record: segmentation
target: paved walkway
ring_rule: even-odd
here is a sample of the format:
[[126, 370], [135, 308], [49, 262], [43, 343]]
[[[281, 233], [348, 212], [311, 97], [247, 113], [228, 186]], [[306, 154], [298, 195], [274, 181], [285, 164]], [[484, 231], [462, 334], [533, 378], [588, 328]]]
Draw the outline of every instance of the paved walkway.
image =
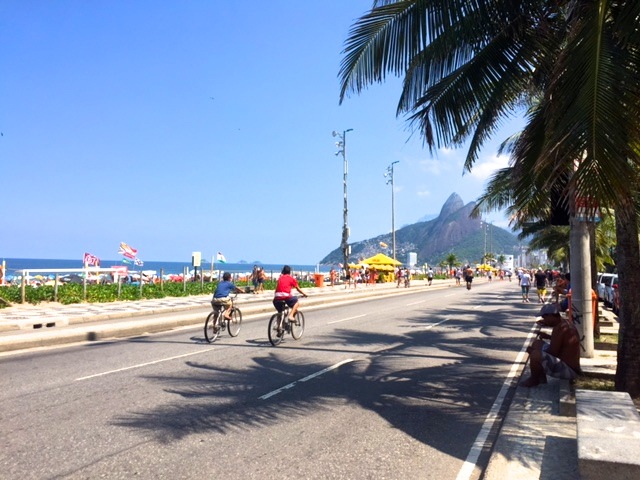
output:
[[[549, 383], [533, 388], [526, 388], [518, 386], [504, 421], [487, 469], [484, 475], [483, 480], [528, 480], [533, 479], [556, 480], [580, 480], [578, 465], [576, 420], [575, 416], [561, 416], [560, 411], [560, 401], [563, 396], [570, 394], [568, 382], [549, 378]], [[608, 350], [595, 350], [594, 358], [581, 358], [581, 366], [584, 372], [614, 376], [616, 366], [616, 352]], [[602, 310], [601, 317], [614, 326], [601, 326], [601, 333], [612, 333], [618, 330], [617, 317], [609, 310]], [[522, 376], [526, 378], [530, 373], [527, 365]]]
[[[0, 310], [0, 352], [11, 350], [121, 336], [130, 336], [173, 328], [177, 326], [202, 323], [205, 309], [210, 308], [210, 295], [100, 304], [79, 304], [66, 306], [58, 304], [18, 305]], [[576, 432], [575, 417], [559, 416], [559, 403], [562, 383], [552, 379], [548, 384], [531, 389], [518, 386], [502, 426], [488, 467], [483, 478], [487, 480], [508, 480], [542, 479], [567, 480], [578, 479]], [[393, 284], [380, 284], [347, 290], [342, 286], [309, 289], [310, 297], [304, 300], [305, 305], [354, 301], [365, 296], [396, 295], [422, 289], [448, 288], [454, 286], [455, 281], [435, 281], [430, 288], [423, 282], [414, 282], [409, 290], [398, 288]], [[251, 294], [238, 296], [238, 304], [246, 314], [272, 311], [272, 291], [257, 295]], [[584, 370], [615, 374], [616, 352], [597, 350], [594, 359], [580, 359]], [[603, 317], [612, 322], [613, 327], [602, 327], [602, 332], [617, 331], [617, 320], [611, 311], [602, 310]], [[144, 317], [171, 312], [164, 319]]]

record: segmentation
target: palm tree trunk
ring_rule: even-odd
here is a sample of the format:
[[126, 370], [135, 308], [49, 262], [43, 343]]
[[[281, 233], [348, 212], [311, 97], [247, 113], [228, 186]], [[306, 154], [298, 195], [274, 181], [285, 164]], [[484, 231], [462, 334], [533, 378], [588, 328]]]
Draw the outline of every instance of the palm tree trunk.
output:
[[591, 263], [589, 257], [590, 247], [588, 222], [578, 220], [573, 214], [570, 219], [570, 247], [571, 257], [570, 261], [571, 281], [571, 290], [572, 318], [579, 321], [578, 328], [581, 332], [581, 338], [583, 347], [582, 356], [586, 358], [593, 358], [594, 352], [593, 313], [591, 291]]
[[617, 358], [618, 356], [615, 384], [616, 390], [628, 392], [634, 398], [640, 395], [640, 244], [638, 236], [638, 221], [633, 208], [633, 203], [629, 202], [626, 210], [616, 209], [617, 259], [619, 282], [620, 302], [619, 325], [620, 323]]

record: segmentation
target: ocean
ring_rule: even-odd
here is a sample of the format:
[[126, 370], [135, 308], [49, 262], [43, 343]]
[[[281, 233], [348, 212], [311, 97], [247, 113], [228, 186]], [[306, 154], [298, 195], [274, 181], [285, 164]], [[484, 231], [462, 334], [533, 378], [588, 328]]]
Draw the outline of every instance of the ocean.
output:
[[[40, 269], [63, 269], [83, 268], [82, 260], [38, 259], [0, 258], [0, 265], [3, 259], [6, 264], [6, 273], [8, 278], [14, 275], [20, 275], [20, 270], [31, 270], [36, 271]], [[130, 271], [153, 270], [159, 275], [162, 271], [166, 275], [178, 275], [183, 273], [186, 267], [189, 271], [193, 269], [190, 262], [149, 261], [145, 261], [143, 266], [139, 267], [116, 260], [101, 260], [101, 268], [109, 268], [115, 266], [127, 266]], [[233, 274], [251, 272], [254, 264], [244, 263], [214, 263], [214, 270], [227, 271]], [[326, 273], [330, 271], [331, 265], [301, 265], [289, 264], [294, 272], [316, 272]], [[259, 264], [269, 276], [272, 273], [280, 273], [284, 264]], [[201, 268], [207, 271], [211, 269], [211, 264], [203, 259]]]

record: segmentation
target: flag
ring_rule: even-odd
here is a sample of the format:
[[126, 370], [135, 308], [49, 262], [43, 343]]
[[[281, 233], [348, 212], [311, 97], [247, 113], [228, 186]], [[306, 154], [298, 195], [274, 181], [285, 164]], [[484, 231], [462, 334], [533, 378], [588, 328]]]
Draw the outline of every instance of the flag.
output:
[[120, 246], [118, 253], [123, 256], [130, 259], [134, 259], [135, 258], [137, 254], [137, 250], [131, 247], [125, 243], [121, 241]]
[[97, 257], [89, 253], [85, 252], [83, 256], [83, 264], [86, 266], [94, 266], [99, 267], [100, 263], [100, 259]]
[[383, 248], [387, 248], [388, 246], [387, 244], [381, 241], [380, 243], [379, 241], [379, 245]]
[[222, 263], [226, 263], [226, 259], [222, 253], [221, 252], [217, 252], [216, 259], [217, 262]]
[[133, 263], [131, 259], [125, 258], [123, 258], [122, 261], [122, 263], [129, 264]]
[[144, 263], [141, 259], [137, 258], [134, 259], [134, 264], [137, 266], [143, 266], [144, 264]]

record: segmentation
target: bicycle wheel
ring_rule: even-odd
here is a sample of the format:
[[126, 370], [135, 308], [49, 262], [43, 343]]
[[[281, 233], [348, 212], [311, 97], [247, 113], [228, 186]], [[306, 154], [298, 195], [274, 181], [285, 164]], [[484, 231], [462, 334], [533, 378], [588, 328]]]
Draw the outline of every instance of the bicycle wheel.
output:
[[215, 341], [219, 334], [220, 328], [216, 324], [216, 319], [217, 313], [213, 310], [207, 317], [204, 328], [204, 334], [206, 339], [209, 344]]
[[291, 332], [292, 337], [296, 340], [299, 340], [302, 336], [304, 331], [305, 325], [305, 319], [303, 314], [301, 311], [297, 311], [295, 318], [295, 322], [290, 322]]
[[269, 322], [268, 329], [268, 337], [270, 342], [273, 346], [277, 346], [282, 340], [284, 335], [284, 330], [281, 328], [279, 328], [280, 318], [280, 314], [275, 313], [271, 318]]
[[231, 320], [227, 320], [228, 332], [230, 336], [235, 337], [239, 334], [242, 321], [242, 315], [240, 309], [233, 307], [231, 314]]

